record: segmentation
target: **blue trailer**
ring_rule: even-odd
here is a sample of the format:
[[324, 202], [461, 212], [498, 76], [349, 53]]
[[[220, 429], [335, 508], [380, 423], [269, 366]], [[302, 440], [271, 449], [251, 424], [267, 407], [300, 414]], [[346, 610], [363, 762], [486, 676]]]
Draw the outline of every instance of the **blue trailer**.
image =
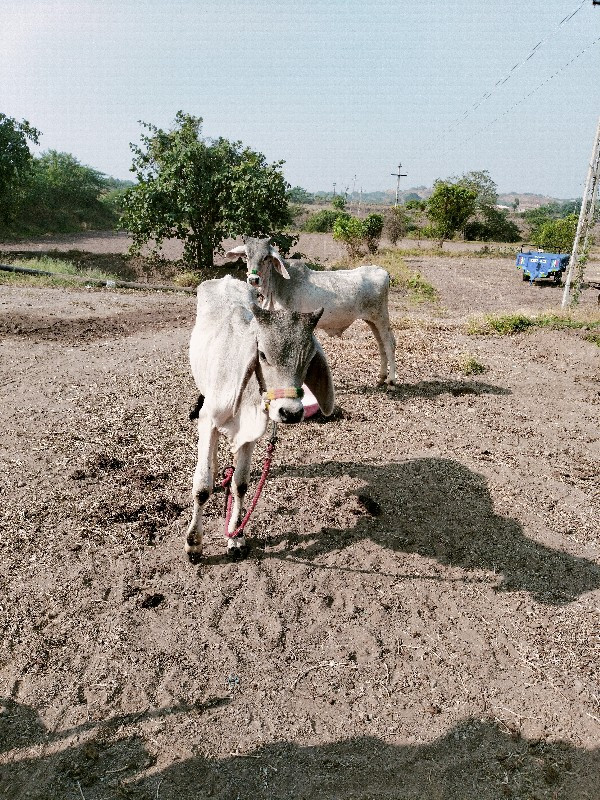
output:
[[526, 252], [518, 252], [516, 259], [516, 266], [522, 270], [522, 274], [523, 280], [529, 280], [532, 284], [535, 280], [542, 279], [548, 279], [553, 280], [556, 285], [560, 285], [562, 278], [562, 273], [567, 269], [570, 257], [568, 254], [552, 253], [540, 251], [530, 251]]

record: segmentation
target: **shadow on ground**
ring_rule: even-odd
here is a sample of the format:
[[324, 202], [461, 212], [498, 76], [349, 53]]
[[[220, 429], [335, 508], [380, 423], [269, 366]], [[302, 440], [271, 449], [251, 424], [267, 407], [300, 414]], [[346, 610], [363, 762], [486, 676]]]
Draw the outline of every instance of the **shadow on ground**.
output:
[[[337, 461], [298, 467], [282, 466], [273, 474], [290, 478], [318, 478], [326, 487], [328, 482], [347, 475], [362, 482], [357, 494], [364, 510], [354, 526], [342, 529], [333, 527], [321, 528], [320, 532], [305, 534], [292, 527], [279, 537], [271, 537], [270, 544], [277, 544], [286, 540], [292, 546], [286, 550], [286, 556], [310, 561], [329, 552], [341, 549], [365, 538], [396, 552], [413, 553], [436, 560], [441, 564], [469, 570], [484, 570], [496, 573], [500, 578], [499, 591], [527, 590], [538, 602], [557, 605], [573, 601], [583, 593], [600, 587], [600, 567], [589, 561], [545, 546], [527, 537], [516, 520], [496, 514], [485, 478], [452, 459], [422, 458], [379, 466]], [[281, 552], [272, 553], [266, 548], [265, 557], [281, 557]], [[344, 490], [336, 502], [343, 503], [349, 494]]]
[[[488, 719], [466, 719], [431, 743], [395, 746], [370, 735], [312, 746], [301, 746], [289, 741], [272, 742], [251, 752], [231, 755], [222, 759], [197, 756], [180, 760], [175, 759], [163, 770], [151, 771], [161, 754], [144, 740], [143, 725], [148, 719], [187, 709], [155, 709], [135, 716], [138, 731], [123, 737], [118, 728], [134, 715], [112, 718], [103, 723], [90, 723], [91, 732], [84, 744], [72, 744], [73, 731], [53, 732], [46, 729], [35, 710], [11, 700], [0, 701], [2, 740], [13, 743], [0, 765], [0, 795], [15, 800], [42, 800], [83, 797], [87, 800], [126, 797], [135, 800], [197, 800], [210, 797], [219, 800], [243, 799], [308, 800], [363, 798], [389, 800], [496, 800], [503, 797], [536, 798], [540, 800], [581, 800], [595, 798], [600, 780], [600, 750], [579, 749], [567, 743], [528, 740]], [[202, 733], [196, 742], [186, 742], [187, 747], [202, 746]], [[219, 724], [214, 716], [209, 724]]]

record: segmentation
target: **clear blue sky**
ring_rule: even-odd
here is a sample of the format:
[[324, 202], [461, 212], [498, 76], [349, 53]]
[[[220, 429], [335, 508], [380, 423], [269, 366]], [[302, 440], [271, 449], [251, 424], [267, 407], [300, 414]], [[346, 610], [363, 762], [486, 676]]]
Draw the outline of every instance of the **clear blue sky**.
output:
[[[204, 118], [204, 135], [239, 139], [274, 160], [284, 159], [287, 180], [311, 190], [351, 187], [368, 191], [396, 187], [392, 173], [400, 160], [407, 175], [400, 186], [431, 185], [435, 179], [487, 168], [501, 191], [537, 192], [563, 198], [580, 196], [600, 109], [600, 41], [600, 7], [587, 0], [570, 22], [558, 23], [582, 4], [577, 0], [276, 0], [0, 0], [0, 112], [20, 119], [25, 118], [42, 131], [41, 148], [69, 151], [84, 163], [119, 178], [131, 178], [129, 141], [139, 142], [139, 119], [169, 128], [178, 109]], [[548, 40], [476, 109], [461, 117], [527, 56], [540, 40]], [[547, 80], [586, 47], [587, 51], [552, 79]]]

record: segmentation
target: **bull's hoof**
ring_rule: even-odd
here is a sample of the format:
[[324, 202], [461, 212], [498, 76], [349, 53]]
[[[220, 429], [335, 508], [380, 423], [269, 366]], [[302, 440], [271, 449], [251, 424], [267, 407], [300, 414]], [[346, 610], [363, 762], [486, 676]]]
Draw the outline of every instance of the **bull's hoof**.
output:
[[203, 554], [201, 549], [193, 549], [195, 550], [187, 549], [186, 553], [188, 560], [192, 565], [199, 565], [202, 561]]
[[244, 559], [247, 557], [249, 548], [248, 547], [244, 535], [238, 535], [237, 537], [229, 538], [227, 542], [227, 559], [234, 561], [239, 561]]

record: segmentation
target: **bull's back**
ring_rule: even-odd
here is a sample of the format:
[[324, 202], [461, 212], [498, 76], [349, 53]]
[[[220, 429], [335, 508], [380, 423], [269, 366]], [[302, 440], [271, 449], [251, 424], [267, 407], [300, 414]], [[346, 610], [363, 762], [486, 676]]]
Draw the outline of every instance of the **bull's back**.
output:
[[382, 305], [387, 302], [390, 279], [386, 270], [376, 266], [364, 266], [349, 270], [313, 271], [303, 264], [287, 267], [290, 274], [289, 286], [282, 287], [288, 292], [281, 299], [282, 305], [303, 312], [313, 311], [321, 307], [325, 309], [317, 327], [332, 335], [339, 335], [357, 319], [369, 319], [377, 315]]

